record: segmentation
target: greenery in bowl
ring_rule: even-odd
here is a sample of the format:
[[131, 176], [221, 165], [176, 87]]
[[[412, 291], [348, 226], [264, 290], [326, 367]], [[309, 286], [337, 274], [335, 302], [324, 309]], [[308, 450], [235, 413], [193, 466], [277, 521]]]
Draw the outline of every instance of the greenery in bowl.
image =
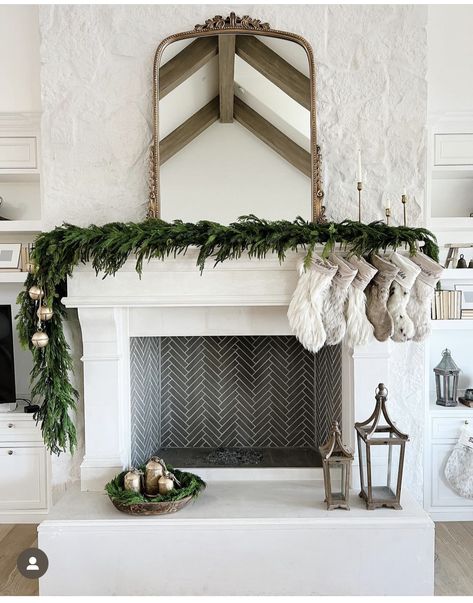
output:
[[[174, 469], [167, 465], [167, 467], [176, 477], [181, 486], [176, 486], [172, 491], [166, 494], [153, 497], [148, 497], [141, 493], [130, 491], [124, 489], [124, 477], [128, 471], [122, 472], [105, 485], [105, 489], [112, 501], [127, 505], [145, 503], [153, 503], [177, 501], [181, 500], [189, 496], [196, 497], [206, 486], [205, 482], [198, 476], [194, 474]], [[145, 467], [141, 465], [140, 469], [144, 471]]]

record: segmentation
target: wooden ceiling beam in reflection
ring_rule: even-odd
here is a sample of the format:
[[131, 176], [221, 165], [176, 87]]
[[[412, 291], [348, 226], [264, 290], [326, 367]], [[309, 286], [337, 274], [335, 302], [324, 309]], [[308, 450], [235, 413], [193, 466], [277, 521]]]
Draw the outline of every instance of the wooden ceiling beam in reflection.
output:
[[236, 54], [282, 90], [294, 100], [310, 111], [310, 106], [311, 88], [310, 79], [299, 71], [288, 62], [270, 48], [255, 37], [251, 36], [239, 35], [236, 41]]
[[203, 66], [212, 58], [218, 54], [218, 39], [214, 36], [208, 37], [198, 38], [162, 66], [159, 71], [159, 98], [162, 99], [173, 90]]

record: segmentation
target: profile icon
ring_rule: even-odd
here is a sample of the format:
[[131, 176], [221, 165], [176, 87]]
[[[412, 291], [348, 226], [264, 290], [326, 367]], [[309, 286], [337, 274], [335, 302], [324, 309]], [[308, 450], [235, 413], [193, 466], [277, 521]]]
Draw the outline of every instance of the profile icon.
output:
[[36, 557], [32, 556], [31, 556], [28, 561], [29, 561], [29, 564], [26, 569], [28, 571], [39, 571], [39, 566], [37, 565], [37, 561]]
[[17, 560], [17, 567], [22, 576], [29, 579], [37, 579], [42, 577], [47, 571], [49, 564], [48, 558], [45, 552], [37, 548], [30, 548], [23, 551], [19, 556]]

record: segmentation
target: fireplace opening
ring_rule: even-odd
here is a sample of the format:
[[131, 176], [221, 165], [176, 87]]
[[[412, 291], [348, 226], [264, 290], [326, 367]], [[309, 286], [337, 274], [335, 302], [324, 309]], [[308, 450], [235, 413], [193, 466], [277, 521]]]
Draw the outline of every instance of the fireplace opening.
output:
[[341, 421], [342, 403], [342, 369], [341, 346], [326, 346], [315, 355], [307, 352], [293, 336], [192, 336], [188, 337], [137, 337], [130, 340], [131, 394], [131, 457], [133, 465], [140, 466], [152, 455], [162, 456], [175, 467], [317, 467], [321, 465], [318, 447], [325, 439], [332, 420]]

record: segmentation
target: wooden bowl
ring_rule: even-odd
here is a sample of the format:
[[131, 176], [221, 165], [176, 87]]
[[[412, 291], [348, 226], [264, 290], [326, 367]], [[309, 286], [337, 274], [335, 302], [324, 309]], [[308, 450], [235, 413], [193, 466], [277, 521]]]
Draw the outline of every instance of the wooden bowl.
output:
[[193, 496], [188, 496], [184, 498], [176, 501], [149, 502], [126, 504], [113, 500], [111, 501], [119, 511], [132, 515], [140, 516], [163, 515], [177, 512], [188, 504], [192, 500]]

